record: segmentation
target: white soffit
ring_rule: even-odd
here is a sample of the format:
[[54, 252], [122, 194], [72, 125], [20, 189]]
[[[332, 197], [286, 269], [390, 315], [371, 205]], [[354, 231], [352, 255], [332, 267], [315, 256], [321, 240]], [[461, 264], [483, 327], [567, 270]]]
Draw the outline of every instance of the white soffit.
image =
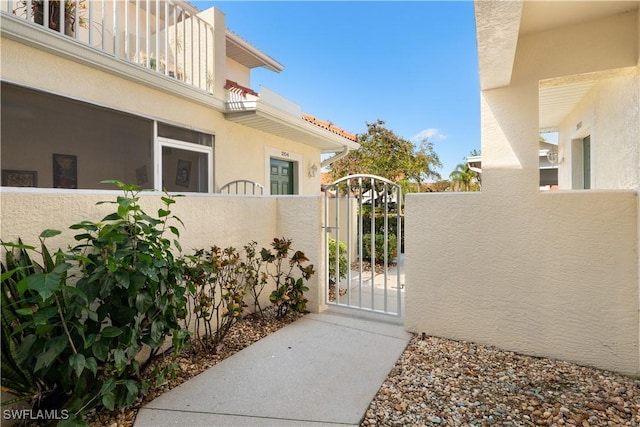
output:
[[539, 91], [539, 125], [541, 131], [556, 131], [560, 122], [573, 110], [575, 106], [591, 89], [596, 84], [596, 80], [584, 81], [555, 86], [541, 87]]
[[255, 47], [241, 37], [229, 30], [226, 30], [226, 55], [241, 64], [249, 68], [263, 67], [276, 72], [281, 72], [285, 67], [277, 61]]
[[640, 1], [636, 0], [615, 1], [611, 0], [604, 1], [582, 0], [540, 1], [533, 1], [529, 0], [524, 2], [520, 32], [522, 34], [545, 31], [564, 26], [576, 24], [596, 19], [601, 17], [614, 15], [632, 10], [638, 9]]

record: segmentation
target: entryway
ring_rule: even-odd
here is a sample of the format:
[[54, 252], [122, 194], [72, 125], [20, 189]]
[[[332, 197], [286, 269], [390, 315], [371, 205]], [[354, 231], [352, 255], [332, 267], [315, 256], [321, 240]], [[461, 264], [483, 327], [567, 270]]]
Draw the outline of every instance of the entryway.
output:
[[344, 177], [325, 187], [325, 302], [331, 306], [386, 316], [401, 321], [404, 303], [404, 273], [403, 254], [402, 193], [399, 185], [379, 176], [361, 174]]
[[294, 165], [293, 162], [283, 160], [274, 158], [270, 158], [270, 195], [289, 195], [294, 194], [294, 188], [293, 169]]

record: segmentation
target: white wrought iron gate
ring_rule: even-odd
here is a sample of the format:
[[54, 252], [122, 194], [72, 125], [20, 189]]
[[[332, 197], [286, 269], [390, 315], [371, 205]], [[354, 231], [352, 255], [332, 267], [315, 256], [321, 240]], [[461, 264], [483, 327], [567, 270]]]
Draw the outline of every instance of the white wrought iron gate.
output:
[[402, 248], [402, 193], [399, 185], [381, 177], [362, 174], [344, 177], [325, 187], [325, 292], [327, 304], [389, 315], [400, 318], [402, 314], [404, 291], [404, 278]]

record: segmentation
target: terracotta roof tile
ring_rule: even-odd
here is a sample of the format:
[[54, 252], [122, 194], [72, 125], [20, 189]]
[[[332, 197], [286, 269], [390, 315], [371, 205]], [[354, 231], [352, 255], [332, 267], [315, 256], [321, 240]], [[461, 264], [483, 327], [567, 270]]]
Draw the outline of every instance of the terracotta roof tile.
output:
[[259, 94], [251, 89], [247, 87], [240, 85], [236, 82], [226, 79], [226, 83], [224, 88], [232, 92], [240, 94], [244, 97], [248, 94], [255, 96], [259, 96]]
[[352, 141], [357, 142], [357, 138], [355, 134], [347, 132], [339, 127], [334, 126], [331, 122], [327, 121], [320, 120], [312, 116], [307, 114], [303, 114], [303, 119], [315, 125], [330, 131], [334, 133]]

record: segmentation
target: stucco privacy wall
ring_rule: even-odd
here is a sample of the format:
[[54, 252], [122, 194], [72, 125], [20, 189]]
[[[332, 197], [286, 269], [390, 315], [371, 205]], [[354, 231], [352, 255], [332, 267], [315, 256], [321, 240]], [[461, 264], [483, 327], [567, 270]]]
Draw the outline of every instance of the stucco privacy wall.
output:
[[[181, 232], [180, 241], [184, 252], [189, 252], [195, 248], [207, 248], [213, 245], [224, 247], [233, 246], [239, 248], [253, 240], [266, 247], [277, 234], [276, 212], [277, 202], [275, 197], [209, 195], [177, 197], [171, 212], [183, 221], [185, 227], [175, 224]], [[117, 191], [91, 192], [81, 190], [67, 191], [41, 189], [36, 191], [5, 189], [0, 193], [1, 213], [1, 238], [6, 241], [21, 237], [25, 242], [38, 243], [37, 238], [41, 231], [48, 228], [62, 230], [63, 234], [48, 240], [52, 248], [63, 247], [75, 244], [73, 237], [77, 231], [67, 229], [69, 226], [83, 220], [98, 221], [115, 209], [112, 204], [95, 205], [100, 201], [114, 201], [122, 193]], [[155, 215], [158, 208], [163, 207], [158, 193], [141, 193], [140, 205], [148, 214]]]
[[[303, 251], [317, 271], [309, 283], [308, 306], [309, 311], [320, 311], [324, 300], [322, 289], [324, 273], [321, 253], [320, 196], [294, 196], [284, 197], [209, 195], [192, 195], [178, 198], [172, 206], [172, 213], [183, 221], [185, 227], [175, 224], [180, 231], [180, 242], [185, 254], [192, 253], [195, 248], [208, 248], [214, 245], [240, 249], [249, 242], [256, 241], [259, 247], [271, 248], [270, 244], [275, 237], [286, 237], [293, 241], [293, 249]], [[14, 241], [19, 237], [27, 244], [37, 244], [40, 232], [46, 229], [59, 229], [63, 234], [47, 240], [47, 246], [53, 250], [76, 245], [73, 237], [77, 232], [67, 227], [83, 220], [98, 221], [114, 209], [112, 204], [95, 205], [100, 201], [114, 201], [121, 192], [115, 191], [90, 192], [82, 190], [68, 191], [53, 190], [3, 189], [0, 193], [1, 214], [0, 219], [0, 238], [4, 241]], [[162, 205], [159, 194], [141, 193], [140, 205], [147, 213], [154, 215]], [[264, 289], [263, 296], [265, 304], [270, 290]]]
[[635, 192], [612, 191], [608, 192], [563, 192], [541, 193], [517, 203], [507, 203], [501, 198], [482, 193], [461, 195], [450, 194], [408, 195], [406, 199], [406, 328], [413, 332], [489, 344], [522, 353], [552, 357], [631, 374], [640, 372], [638, 341], [638, 198]]
[[[206, 105], [147, 86], [16, 42], [6, 38], [1, 38], [2, 80], [101, 106], [180, 126], [185, 126], [215, 135], [214, 158], [214, 190], [234, 179], [249, 179], [265, 185], [265, 160], [268, 155], [267, 147], [278, 151], [301, 156], [303, 173], [299, 174], [299, 193], [318, 194], [320, 186], [319, 174], [310, 178], [306, 172], [311, 162], [319, 162], [320, 150], [310, 146], [231, 122], [225, 119], [224, 114], [213, 107], [216, 103], [213, 99], [211, 105]], [[47, 79], [42, 79], [42, 69], [47, 69]], [[224, 92], [217, 95], [224, 99]], [[9, 58], [21, 58], [16, 61]], [[140, 68], [132, 65], [136, 70]]]

